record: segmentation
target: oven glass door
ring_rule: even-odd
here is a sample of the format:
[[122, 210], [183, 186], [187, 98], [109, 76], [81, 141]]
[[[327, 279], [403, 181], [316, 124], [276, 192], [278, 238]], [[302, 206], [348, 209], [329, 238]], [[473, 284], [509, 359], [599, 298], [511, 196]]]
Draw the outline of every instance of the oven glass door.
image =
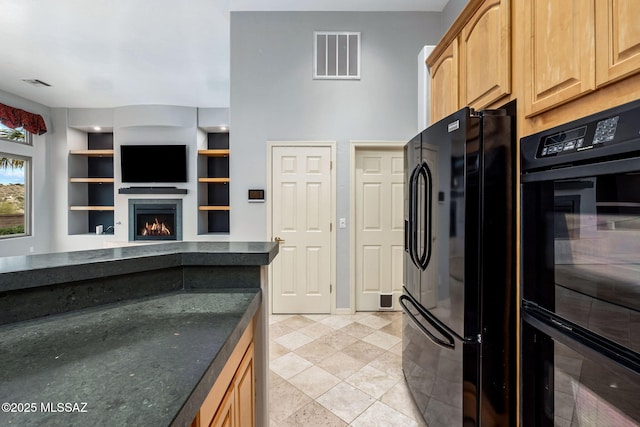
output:
[[640, 406], [637, 401], [640, 394], [640, 374], [633, 372], [569, 339], [551, 328], [546, 330], [550, 335], [525, 322], [522, 329], [523, 338], [522, 351], [528, 357], [523, 357], [522, 366], [522, 427], [571, 426], [640, 426]]
[[613, 162], [610, 169], [599, 163], [597, 170], [608, 173], [587, 174], [589, 167], [568, 168], [566, 172], [549, 172], [554, 179], [545, 179], [543, 173], [537, 173], [541, 176], [530, 180], [522, 179], [522, 233], [523, 299], [634, 351], [640, 352], [640, 159], [635, 159], [637, 170], [629, 170], [628, 160], [624, 171], [616, 172]]

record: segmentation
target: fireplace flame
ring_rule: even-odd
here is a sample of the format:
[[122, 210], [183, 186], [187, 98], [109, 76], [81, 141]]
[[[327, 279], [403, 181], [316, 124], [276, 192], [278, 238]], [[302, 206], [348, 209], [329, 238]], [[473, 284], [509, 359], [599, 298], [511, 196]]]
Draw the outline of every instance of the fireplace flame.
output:
[[172, 234], [169, 228], [163, 222], [159, 222], [158, 218], [155, 218], [155, 221], [151, 223], [147, 222], [146, 221], [145, 226], [140, 234], [143, 236], [160, 236], [165, 235], [170, 236]]

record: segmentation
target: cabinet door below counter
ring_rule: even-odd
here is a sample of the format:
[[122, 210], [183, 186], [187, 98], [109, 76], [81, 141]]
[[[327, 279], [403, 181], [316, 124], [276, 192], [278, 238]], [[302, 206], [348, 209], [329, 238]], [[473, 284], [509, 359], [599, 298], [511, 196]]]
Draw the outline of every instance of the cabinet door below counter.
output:
[[255, 400], [256, 396], [254, 360], [254, 331], [252, 322], [243, 334], [213, 386], [192, 423], [190, 427], [251, 427], [256, 425]]

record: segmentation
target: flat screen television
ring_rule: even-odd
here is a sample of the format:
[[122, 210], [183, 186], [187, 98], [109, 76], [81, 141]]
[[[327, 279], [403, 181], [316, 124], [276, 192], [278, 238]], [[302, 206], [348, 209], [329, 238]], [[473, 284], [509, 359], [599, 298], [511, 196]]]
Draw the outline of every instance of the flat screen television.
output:
[[122, 183], [164, 183], [187, 182], [187, 150], [186, 145], [121, 145], [121, 161]]

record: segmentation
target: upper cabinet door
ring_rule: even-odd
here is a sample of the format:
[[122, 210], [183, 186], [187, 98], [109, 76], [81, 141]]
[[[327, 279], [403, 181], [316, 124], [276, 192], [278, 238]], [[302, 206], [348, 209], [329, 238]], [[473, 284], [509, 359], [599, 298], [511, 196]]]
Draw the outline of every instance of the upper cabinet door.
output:
[[596, 72], [597, 83], [599, 87], [611, 82], [615, 81], [636, 73], [640, 70], [640, 0], [597, 0], [596, 5], [596, 20], [597, 30], [596, 47], [597, 51]]
[[511, 90], [511, 43], [510, 4], [509, 0], [488, 0], [483, 3], [463, 29], [460, 44], [460, 87], [461, 105], [481, 109], [509, 94]]
[[430, 111], [431, 123], [434, 123], [454, 112], [458, 110], [458, 52], [457, 39], [455, 39], [442, 53], [433, 64], [430, 69]]
[[523, 70], [525, 82], [524, 101], [525, 115], [529, 117], [576, 98], [595, 89], [595, 20], [594, 16], [595, 0], [526, 0], [524, 11], [523, 45], [524, 51]]

